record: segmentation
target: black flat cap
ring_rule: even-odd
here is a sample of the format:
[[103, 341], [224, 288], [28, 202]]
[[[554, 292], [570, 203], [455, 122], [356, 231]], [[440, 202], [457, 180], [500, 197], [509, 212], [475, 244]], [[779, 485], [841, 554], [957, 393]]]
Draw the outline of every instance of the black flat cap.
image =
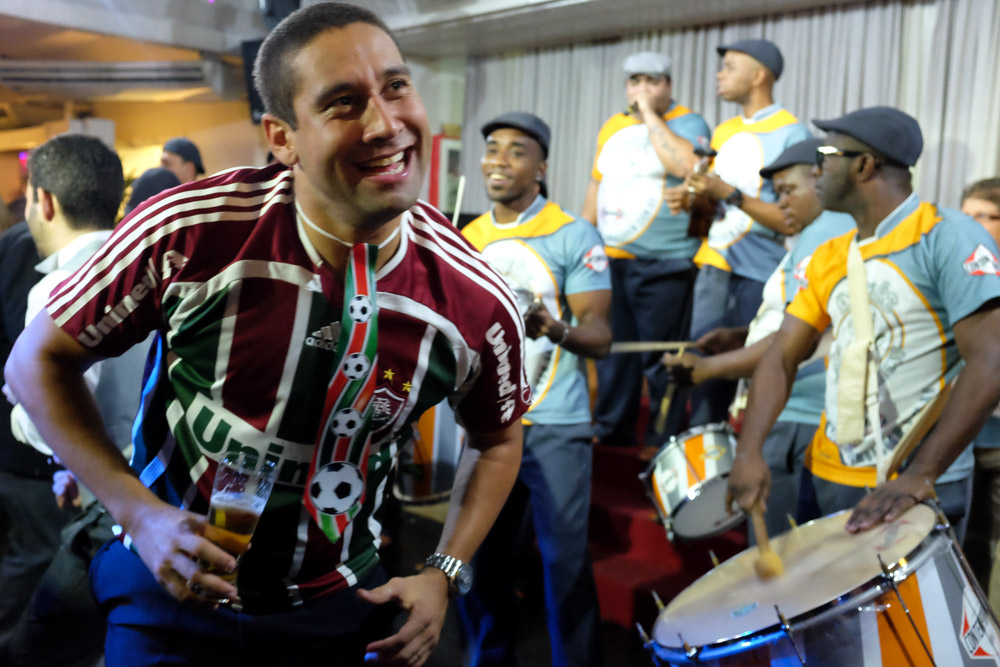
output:
[[812, 138], [789, 146], [772, 162], [760, 170], [760, 176], [771, 180], [776, 173], [789, 167], [801, 164], [815, 165], [817, 148], [825, 143], [823, 140]]
[[196, 173], [201, 174], [205, 173], [199, 150], [195, 144], [188, 139], [183, 137], [176, 137], [167, 141], [164, 145], [162, 150], [174, 153], [178, 155], [186, 161], [191, 162], [195, 165]]
[[775, 44], [767, 40], [761, 39], [748, 39], [717, 47], [717, 51], [721, 57], [728, 51], [734, 51], [747, 54], [757, 60], [771, 71], [774, 76], [775, 80], [779, 79], [783, 70], [783, 58], [781, 52]]
[[884, 106], [877, 106], [857, 110], [835, 119], [826, 121], [814, 120], [813, 123], [819, 128], [826, 131], [851, 136], [901, 166], [911, 167], [915, 165], [923, 147], [922, 135], [918, 122], [912, 117], [896, 108]]
[[481, 130], [483, 137], [487, 138], [492, 131], [502, 128], [514, 128], [524, 132], [536, 140], [541, 146], [544, 159], [548, 155], [550, 140], [550, 130], [547, 124], [536, 116], [527, 112], [517, 111], [501, 114], [485, 124]]

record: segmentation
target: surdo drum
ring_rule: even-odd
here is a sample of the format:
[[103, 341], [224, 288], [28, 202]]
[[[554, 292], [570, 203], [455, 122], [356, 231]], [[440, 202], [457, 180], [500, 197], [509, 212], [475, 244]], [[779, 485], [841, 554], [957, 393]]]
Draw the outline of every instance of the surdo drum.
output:
[[728, 474], [732, 468], [736, 441], [730, 426], [720, 423], [692, 429], [671, 438], [659, 451], [646, 470], [640, 476], [646, 486], [647, 492], [671, 538], [675, 535], [687, 539], [707, 538], [733, 528], [744, 519], [742, 513], [728, 514], [725, 507], [725, 498]]
[[758, 549], [750, 548], [713, 569], [681, 593], [661, 612], [648, 645], [659, 664], [750, 667], [768, 665], [823, 667], [925, 667], [972, 667], [999, 664], [1000, 644], [997, 623], [980, 588], [974, 582], [948, 526], [932, 507], [919, 503], [894, 522], [854, 535], [844, 530], [849, 510], [799, 526], [771, 540], [771, 546], [785, 562], [786, 574], [763, 582], [753, 572]]

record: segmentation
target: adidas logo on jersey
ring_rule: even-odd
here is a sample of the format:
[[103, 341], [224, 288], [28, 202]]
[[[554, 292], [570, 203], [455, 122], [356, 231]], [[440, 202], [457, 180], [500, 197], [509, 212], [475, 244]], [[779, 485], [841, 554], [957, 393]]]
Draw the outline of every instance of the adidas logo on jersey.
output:
[[335, 322], [324, 326], [314, 332], [305, 339], [305, 345], [329, 351], [335, 351], [337, 340], [339, 337], [341, 326], [339, 322]]

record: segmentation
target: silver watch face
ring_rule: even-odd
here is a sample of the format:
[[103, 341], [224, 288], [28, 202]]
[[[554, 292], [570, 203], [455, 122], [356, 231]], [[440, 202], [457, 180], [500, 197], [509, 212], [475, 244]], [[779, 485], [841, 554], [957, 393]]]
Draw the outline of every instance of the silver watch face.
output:
[[473, 571], [471, 565], [463, 563], [459, 568], [454, 577], [453, 582], [455, 593], [460, 596], [466, 595], [471, 589], [473, 581]]

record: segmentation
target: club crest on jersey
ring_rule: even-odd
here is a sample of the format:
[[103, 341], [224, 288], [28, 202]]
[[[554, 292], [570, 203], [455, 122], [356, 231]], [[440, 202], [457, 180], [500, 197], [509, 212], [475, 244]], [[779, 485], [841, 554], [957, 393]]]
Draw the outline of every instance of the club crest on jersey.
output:
[[797, 291], [801, 291], [805, 289], [808, 284], [806, 277], [806, 270], [810, 261], [812, 256], [810, 255], [797, 262], [793, 270], [793, 278], [798, 284]]
[[608, 269], [609, 261], [603, 246], [599, 245], [594, 245], [584, 256], [584, 265], [588, 268], [595, 272], [600, 273]]
[[405, 399], [395, 393], [387, 387], [382, 387], [375, 390], [372, 397], [372, 406], [373, 410], [372, 419], [372, 424], [376, 428], [394, 421], [399, 415], [405, 403]]
[[340, 334], [341, 328], [340, 322], [335, 322], [323, 326], [319, 329], [313, 331], [311, 335], [306, 337], [305, 341], [305, 345], [329, 351], [334, 351]]
[[992, 252], [982, 244], [979, 244], [970, 256], [963, 262], [963, 267], [967, 274], [974, 276], [987, 275], [1000, 275], [1000, 263]]

